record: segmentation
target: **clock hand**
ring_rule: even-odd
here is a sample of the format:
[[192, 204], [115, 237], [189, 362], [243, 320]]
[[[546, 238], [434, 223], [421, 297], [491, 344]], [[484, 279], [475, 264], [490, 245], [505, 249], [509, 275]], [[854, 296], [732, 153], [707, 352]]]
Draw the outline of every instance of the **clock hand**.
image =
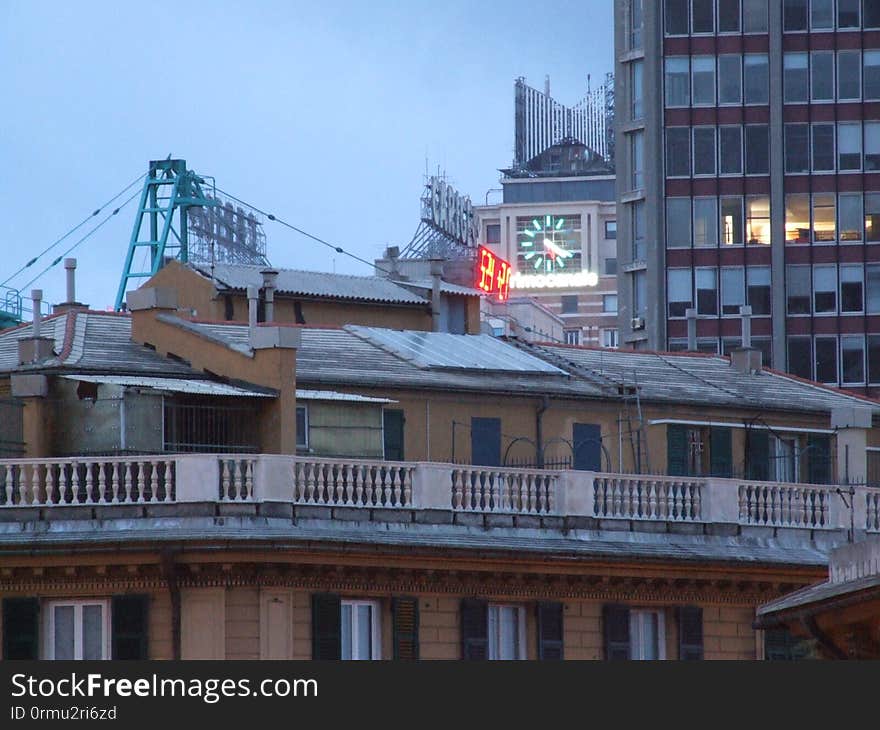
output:
[[556, 256], [560, 256], [564, 258], [568, 258], [573, 255], [571, 252], [567, 251], [551, 241], [549, 239], [545, 238], [543, 242], [545, 247], [552, 253]]

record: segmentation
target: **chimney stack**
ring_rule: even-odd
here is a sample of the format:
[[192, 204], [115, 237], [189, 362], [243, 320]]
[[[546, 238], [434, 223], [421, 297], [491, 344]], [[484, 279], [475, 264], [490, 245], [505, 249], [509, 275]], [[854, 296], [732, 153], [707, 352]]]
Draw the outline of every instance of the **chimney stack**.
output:
[[441, 331], [441, 295], [440, 290], [443, 265], [443, 259], [432, 259], [430, 261], [430, 271], [432, 282], [431, 304], [432, 318], [432, 328], [435, 333]]
[[751, 325], [752, 307], [747, 305], [740, 306], [740, 310], [742, 329], [742, 348], [747, 349], [751, 349]]
[[74, 258], [64, 258], [64, 266], [66, 273], [66, 288], [67, 290], [66, 303], [72, 303], [76, 302], [75, 287], [75, 273], [77, 265], [77, 260]]
[[252, 335], [257, 325], [257, 312], [259, 293], [258, 287], [252, 285], [247, 286], [248, 310], [248, 319], [249, 331]]
[[697, 312], [696, 308], [688, 308], [685, 313], [687, 320], [687, 349], [692, 352], [697, 351]]
[[752, 307], [744, 304], [740, 309], [742, 325], [742, 346], [733, 350], [731, 354], [731, 366], [741, 373], [748, 374], [760, 373], [762, 369], [762, 352], [751, 345], [751, 321]]
[[42, 302], [43, 291], [35, 288], [31, 293], [33, 308], [32, 331], [31, 336], [18, 340], [19, 364], [23, 365], [37, 363], [50, 358], [54, 355], [53, 347], [55, 342], [53, 338], [41, 336]]
[[265, 322], [274, 322], [274, 293], [276, 286], [278, 271], [273, 269], [266, 269], [261, 272], [263, 279], [263, 284], [265, 299]]
[[34, 289], [31, 293], [31, 297], [33, 305], [33, 313], [32, 336], [35, 339], [40, 338], [41, 316], [42, 299], [43, 293], [41, 289]]

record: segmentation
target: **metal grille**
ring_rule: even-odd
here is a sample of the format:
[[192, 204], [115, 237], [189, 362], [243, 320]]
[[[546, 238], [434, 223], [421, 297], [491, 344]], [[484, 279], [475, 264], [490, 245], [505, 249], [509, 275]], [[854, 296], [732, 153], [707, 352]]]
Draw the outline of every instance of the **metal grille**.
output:
[[259, 441], [257, 437], [257, 410], [255, 406], [247, 405], [225, 406], [172, 402], [165, 401], [164, 410], [164, 451], [171, 452], [255, 453], [259, 451]]

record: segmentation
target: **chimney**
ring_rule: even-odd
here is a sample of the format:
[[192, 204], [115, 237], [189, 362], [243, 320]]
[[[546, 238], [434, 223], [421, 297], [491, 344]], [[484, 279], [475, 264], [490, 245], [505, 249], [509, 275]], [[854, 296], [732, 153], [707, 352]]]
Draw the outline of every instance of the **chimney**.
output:
[[431, 258], [430, 261], [430, 271], [432, 282], [431, 302], [432, 320], [432, 328], [435, 333], [441, 331], [441, 297], [440, 292], [442, 269], [443, 271], [443, 260]]
[[76, 301], [76, 278], [77, 258], [64, 258], [64, 266], [66, 274], [66, 298], [64, 302], [59, 304], [53, 305], [52, 310], [54, 314], [72, 310], [87, 310], [89, 306]]
[[273, 269], [266, 269], [261, 272], [263, 279], [263, 284], [265, 299], [265, 322], [274, 322], [274, 293], [276, 286], [278, 271]]
[[396, 280], [399, 276], [399, 262], [398, 260], [400, 251], [398, 246], [391, 246], [386, 248], [386, 256], [390, 263], [391, 278]]
[[742, 327], [742, 341], [741, 346], [745, 349], [751, 349], [751, 323], [752, 307], [747, 305], [740, 306], [740, 311]]
[[697, 312], [696, 308], [688, 308], [685, 313], [687, 320], [687, 349], [692, 352], [697, 351]]
[[259, 288], [253, 285], [249, 285], [247, 288], [248, 308], [248, 322], [250, 339], [252, 339], [257, 326], [257, 310], [259, 294]]
[[41, 323], [42, 290], [34, 289], [31, 293], [31, 298], [33, 302], [33, 316], [31, 336], [18, 340], [19, 365], [23, 365], [37, 363], [55, 356], [53, 350], [54, 342], [53, 338], [41, 336]]

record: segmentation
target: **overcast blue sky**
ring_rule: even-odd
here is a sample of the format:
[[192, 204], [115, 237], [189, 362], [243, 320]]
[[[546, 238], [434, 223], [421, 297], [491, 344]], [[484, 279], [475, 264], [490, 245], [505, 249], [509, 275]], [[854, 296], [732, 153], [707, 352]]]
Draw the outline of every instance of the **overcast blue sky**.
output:
[[[612, 67], [612, 5], [611, 0], [477, 1], [264, 2], [59, 2], [0, 0], [0, 64], [3, 102], [0, 106], [0, 282], [145, 170], [150, 158], [184, 157], [192, 169], [215, 177], [220, 187], [372, 261], [388, 244], [405, 245], [417, 227], [425, 163], [444, 169], [453, 185], [479, 203], [498, 182], [498, 170], [513, 158], [513, 79], [521, 75], [538, 88], [549, 73], [554, 97], [572, 104], [585, 92], [588, 73], [596, 86]], [[134, 202], [73, 253], [80, 260], [78, 298], [99, 309], [112, 305], [132, 227]], [[270, 260], [277, 266], [367, 274], [367, 268], [271, 223], [266, 225]], [[50, 302], [63, 300], [63, 269], [60, 264], [38, 281]], [[77, 240], [72, 237], [9, 284], [20, 287]]]

